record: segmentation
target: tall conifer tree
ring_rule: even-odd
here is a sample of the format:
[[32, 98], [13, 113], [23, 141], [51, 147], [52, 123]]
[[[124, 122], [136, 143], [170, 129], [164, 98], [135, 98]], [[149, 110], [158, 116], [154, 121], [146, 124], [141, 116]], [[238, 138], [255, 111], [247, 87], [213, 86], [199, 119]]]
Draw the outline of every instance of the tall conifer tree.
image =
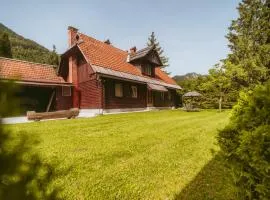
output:
[[50, 57], [50, 64], [54, 65], [58, 65], [59, 63], [59, 56], [56, 51], [56, 47], [57, 46], [53, 45], [53, 51], [49, 54], [51, 54]]
[[239, 86], [252, 86], [256, 84], [264, 82], [269, 79], [270, 71], [270, 0], [243, 0], [239, 5], [238, 9], [239, 15], [237, 19], [232, 21], [227, 37], [229, 41], [229, 47], [231, 52], [228, 56], [224, 61], [227, 71], [230, 75], [233, 81], [239, 84]]
[[169, 66], [169, 58], [164, 55], [164, 52], [163, 47], [162, 49], [158, 41], [157, 40], [154, 32], [153, 31], [148, 39], [147, 46], [153, 46], [154, 44], [155, 49], [159, 55], [160, 58], [163, 65], [163, 66], [160, 67], [164, 68], [166, 67]]
[[11, 46], [8, 34], [6, 33], [2, 33], [0, 36], [0, 56], [3, 57], [12, 58]]

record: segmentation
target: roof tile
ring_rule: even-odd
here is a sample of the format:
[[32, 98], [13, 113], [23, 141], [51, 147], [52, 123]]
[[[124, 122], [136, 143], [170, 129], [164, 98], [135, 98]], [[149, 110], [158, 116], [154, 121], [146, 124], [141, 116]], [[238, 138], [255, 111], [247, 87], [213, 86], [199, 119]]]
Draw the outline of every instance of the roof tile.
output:
[[54, 66], [43, 64], [35, 63], [19, 60], [0, 57], [0, 79], [18, 80], [23, 81], [39, 82], [54, 83], [66, 83], [62, 77], [57, 76]]
[[[139, 69], [130, 63], [127, 62], [127, 60], [128, 52], [117, 48], [113, 46], [100, 41], [88, 36], [81, 33], [79, 33], [80, 38], [83, 42], [79, 43], [78, 45], [81, 50], [90, 64], [102, 67], [111, 69], [117, 71], [133, 74], [133, 75], [144, 76]], [[163, 71], [160, 67], [156, 67], [155, 70], [155, 74], [156, 76], [154, 78], [169, 84], [177, 85], [177, 83]]]

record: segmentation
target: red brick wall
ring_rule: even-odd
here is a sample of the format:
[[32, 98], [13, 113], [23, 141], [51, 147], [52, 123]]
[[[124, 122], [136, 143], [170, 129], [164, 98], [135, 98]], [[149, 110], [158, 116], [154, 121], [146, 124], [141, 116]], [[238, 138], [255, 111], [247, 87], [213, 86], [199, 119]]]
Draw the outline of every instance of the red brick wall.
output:
[[65, 110], [69, 109], [73, 107], [72, 102], [72, 96], [62, 96], [62, 87], [57, 87], [56, 90], [56, 100], [55, 104], [56, 110]]
[[[121, 81], [110, 79], [106, 79], [104, 84], [105, 92], [105, 108], [108, 109], [127, 108], [142, 108], [146, 107], [146, 93], [147, 89], [146, 85], [138, 84], [129, 82]], [[117, 83], [122, 83], [123, 85], [123, 97], [115, 97], [115, 91], [114, 84]], [[137, 90], [138, 96], [137, 98], [133, 98], [129, 95], [129, 91], [128, 91], [131, 85], [137, 86]]]

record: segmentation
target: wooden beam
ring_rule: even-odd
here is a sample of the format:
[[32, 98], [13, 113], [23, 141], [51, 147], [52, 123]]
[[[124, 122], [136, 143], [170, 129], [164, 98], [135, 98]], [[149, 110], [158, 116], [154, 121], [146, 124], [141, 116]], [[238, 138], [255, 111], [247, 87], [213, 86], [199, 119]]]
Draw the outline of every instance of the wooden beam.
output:
[[29, 111], [27, 112], [27, 116], [28, 120], [41, 121], [39, 120], [48, 119], [66, 118], [68, 118], [68, 119], [77, 117], [79, 114], [79, 109], [75, 108], [68, 110], [64, 110], [52, 112], [49, 112], [37, 113], [34, 111]]
[[49, 112], [52, 102], [52, 101], [54, 97], [56, 92], [54, 91], [56, 90], [53, 91], [48, 104], [46, 110], [46, 112]]

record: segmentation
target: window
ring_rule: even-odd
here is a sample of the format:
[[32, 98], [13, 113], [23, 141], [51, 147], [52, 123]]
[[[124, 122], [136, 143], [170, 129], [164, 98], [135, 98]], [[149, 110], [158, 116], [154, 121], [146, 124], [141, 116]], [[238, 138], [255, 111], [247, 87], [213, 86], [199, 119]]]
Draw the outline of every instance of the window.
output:
[[147, 93], [148, 97], [147, 100], [149, 104], [151, 104], [153, 100], [153, 94], [151, 90], [148, 90], [148, 95]]
[[133, 98], [137, 98], [137, 86], [131, 86], [131, 97]]
[[65, 86], [63, 86], [62, 89], [62, 96], [71, 96], [71, 87]]
[[165, 96], [164, 92], [162, 92], [160, 93], [161, 97], [161, 100], [164, 100], [164, 96]]
[[168, 100], [171, 100], [171, 93], [172, 92], [168, 91]]
[[116, 83], [115, 86], [115, 96], [118, 97], [123, 97], [123, 85], [120, 83]]
[[149, 76], [153, 75], [152, 74], [152, 68], [150, 64], [147, 64], [142, 67], [143, 72], [142, 70], [143, 74], [145, 74]]

